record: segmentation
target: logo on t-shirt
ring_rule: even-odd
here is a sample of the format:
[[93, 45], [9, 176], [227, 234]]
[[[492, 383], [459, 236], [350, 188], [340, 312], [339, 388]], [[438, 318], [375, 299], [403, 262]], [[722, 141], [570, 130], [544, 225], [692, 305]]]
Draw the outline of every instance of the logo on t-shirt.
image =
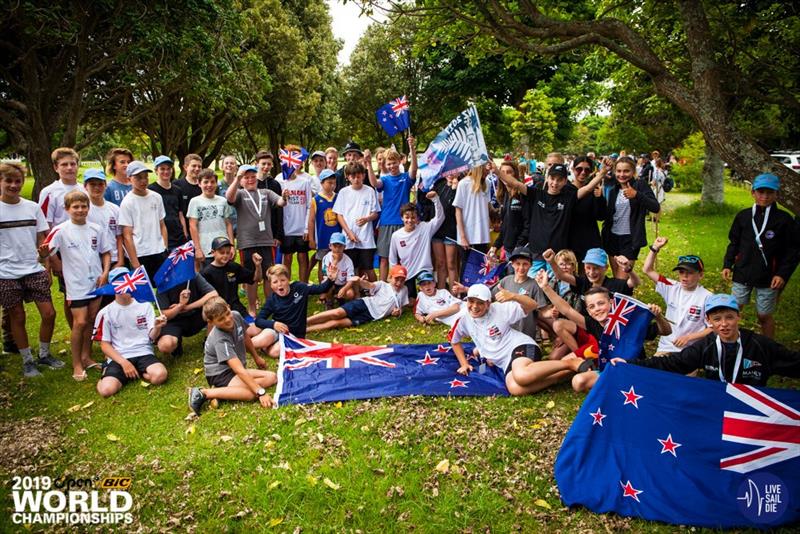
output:
[[440, 306], [444, 306], [445, 305], [445, 301], [443, 298], [439, 298], [435, 300], [436, 305]]
[[136, 320], [136, 325], [137, 329], [141, 330], [145, 330], [147, 327], [147, 317], [144, 315], [137, 315]]
[[97, 250], [97, 238], [96, 236], [92, 236], [91, 241], [91, 246], [92, 250]]
[[401, 247], [405, 247], [406, 246], [406, 242], [404, 240], [400, 240], [399, 243]]
[[501, 335], [501, 331], [500, 330], [496, 325], [493, 325], [489, 327], [488, 332], [488, 336], [491, 338], [496, 338], [500, 336]]
[[774, 238], [775, 234], [775, 232], [771, 230], [769, 230], [764, 233], [766, 239], [770, 239]]
[[701, 307], [693, 305], [689, 309], [687, 313], [687, 320], [695, 322], [701, 320], [702, 314]]

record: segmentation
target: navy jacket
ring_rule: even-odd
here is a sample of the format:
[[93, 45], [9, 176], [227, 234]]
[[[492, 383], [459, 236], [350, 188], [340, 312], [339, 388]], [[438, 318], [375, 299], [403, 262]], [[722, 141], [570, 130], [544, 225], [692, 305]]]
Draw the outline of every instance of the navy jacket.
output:
[[281, 322], [287, 325], [291, 334], [301, 338], [305, 337], [307, 324], [307, 312], [308, 296], [327, 292], [334, 284], [329, 278], [320, 284], [312, 285], [297, 281], [290, 284], [288, 295], [282, 297], [273, 292], [260, 310], [255, 320], [255, 325], [260, 328], [273, 328], [275, 321]]

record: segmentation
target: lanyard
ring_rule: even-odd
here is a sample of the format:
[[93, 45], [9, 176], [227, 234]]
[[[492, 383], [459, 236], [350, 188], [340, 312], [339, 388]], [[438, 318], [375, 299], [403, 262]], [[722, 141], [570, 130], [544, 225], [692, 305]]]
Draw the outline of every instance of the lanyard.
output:
[[249, 191], [245, 190], [245, 196], [253, 206], [256, 211], [256, 216], [258, 219], [261, 215], [262, 205], [262, 196], [259, 190], [256, 188], [256, 195], [258, 199], [258, 203], [257, 206], [255, 202], [252, 198]]
[[[741, 337], [737, 341], [737, 354], [732, 377], [731, 383], [735, 383], [741, 364], [743, 356], [743, 346], [742, 348]], [[723, 368], [723, 350], [722, 343], [718, 335], [715, 341], [718, 355], [719, 365], [719, 373], [720, 381], [724, 383], [727, 382], [724, 377]]]
[[766, 266], [769, 267], [769, 264], [765, 255], [761, 238], [761, 236], [765, 231], [770, 213], [771, 205], [766, 208], [762, 225], [760, 231], [756, 226], [755, 219], [756, 211], [756, 207], [755, 203], [752, 207], [752, 213], [751, 222], [755, 237], [756, 244], [757, 244], [763, 260]]

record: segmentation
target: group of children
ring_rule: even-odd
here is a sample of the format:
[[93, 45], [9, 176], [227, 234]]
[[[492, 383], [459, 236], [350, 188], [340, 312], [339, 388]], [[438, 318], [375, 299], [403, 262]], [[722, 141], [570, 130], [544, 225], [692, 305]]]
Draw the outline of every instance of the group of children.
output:
[[[65, 294], [65, 316], [70, 325], [73, 379], [86, 380], [89, 369], [101, 367], [91, 356], [91, 339], [97, 340], [106, 359], [97, 389], [102, 396], [114, 395], [129, 380], [166, 381], [167, 370], [154, 353], [181, 355], [183, 338], [207, 331], [203, 359], [209, 388], [192, 388], [189, 403], [197, 413], [207, 399], [259, 399], [264, 407], [272, 403], [265, 390], [277, 380], [260, 355], [279, 356], [279, 334], [302, 337], [320, 330], [353, 326], [401, 314], [410, 307], [419, 323], [441, 322], [451, 327], [449, 337], [463, 375], [473, 371], [460, 342], [467, 336], [476, 344], [475, 355], [504, 370], [511, 395], [530, 394], [568, 377], [576, 390], [587, 391], [597, 379], [598, 344], [612, 312], [614, 292], [629, 296], [641, 282], [633, 266], [646, 242], [645, 213], [659, 211], [648, 185], [635, 177], [635, 165], [623, 158], [596, 165], [586, 158], [574, 158], [572, 181], [560, 155], [549, 155], [543, 183], [527, 182], [512, 162], [502, 162], [496, 175], [479, 166], [464, 176], [439, 180], [429, 192], [417, 191], [415, 141], [409, 136], [409, 172], [402, 172], [402, 156], [394, 149], [379, 151], [377, 174], [370, 153], [350, 142], [345, 149], [346, 166], [338, 170], [336, 149], [311, 154], [314, 177], [299, 169], [272, 178], [273, 155], [261, 151], [251, 166], [224, 159], [223, 181], [194, 154], [183, 159], [184, 178], [174, 180], [173, 161], [162, 155], [154, 161], [156, 180], [151, 184], [151, 170], [122, 148], [110, 151], [108, 169], [87, 169], [78, 185], [78, 154], [65, 147], [52, 152], [58, 180], [41, 191], [38, 206], [20, 196], [25, 170], [14, 164], [0, 164], [0, 243], [0, 302], [23, 362], [25, 376], [38, 376], [37, 366], [63, 367], [49, 352], [56, 314], [50, 293], [51, 273]], [[651, 244], [642, 269], [666, 303], [666, 312], [651, 304], [654, 319], [647, 338], [660, 337], [656, 358], [634, 360], [644, 365], [685, 372], [695, 364], [723, 380], [762, 384], [770, 374], [800, 375], [800, 356], [771, 341], [778, 296], [798, 262], [797, 222], [777, 206], [778, 178], [766, 173], [753, 181], [754, 206], [735, 217], [722, 275], [733, 280], [733, 296], [713, 295], [700, 285], [705, 267], [699, 256], [680, 256], [674, 280], [656, 272], [655, 259], [668, 240], [660, 236]], [[191, 281], [158, 294], [158, 318], [150, 304], [135, 302], [127, 292], [103, 300], [92, 292], [106, 283], [127, 284], [141, 265], [151, 278], [172, 251], [192, 239], [197, 273]], [[459, 281], [459, 249], [486, 251], [487, 262], [509, 260], [509, 273], [492, 288], [477, 283], [466, 289]], [[34, 360], [25, 328], [24, 302], [34, 301], [41, 316], [38, 357]], [[754, 291], [762, 336], [738, 329], [739, 311]], [[493, 202], [500, 206], [499, 236], [490, 249], [490, 213]], [[318, 295], [326, 310], [307, 317], [309, 297]], [[746, 346], [745, 361], [761, 363], [758, 373], [739, 363]], [[553, 344], [546, 360], [539, 343], [544, 336]], [[245, 369], [245, 353], [249, 352], [260, 370]], [[312, 266], [318, 265], [319, 283], [309, 284]], [[589, 218], [594, 231], [573, 232]], [[290, 266], [296, 254], [299, 272], [294, 282]], [[239, 285], [244, 285], [247, 305], [240, 302]], [[263, 284], [264, 302], [259, 304], [258, 285]], [[379, 276], [373, 270], [376, 252], [379, 259]], [[285, 261], [274, 265], [279, 249]]]

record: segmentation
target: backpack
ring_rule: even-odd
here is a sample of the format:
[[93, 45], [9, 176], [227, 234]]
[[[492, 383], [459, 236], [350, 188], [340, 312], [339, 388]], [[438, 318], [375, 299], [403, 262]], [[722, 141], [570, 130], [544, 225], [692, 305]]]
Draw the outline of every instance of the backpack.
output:
[[675, 184], [673, 179], [671, 177], [667, 176], [664, 180], [663, 185], [662, 183], [662, 188], [664, 192], [669, 192], [673, 189]]

